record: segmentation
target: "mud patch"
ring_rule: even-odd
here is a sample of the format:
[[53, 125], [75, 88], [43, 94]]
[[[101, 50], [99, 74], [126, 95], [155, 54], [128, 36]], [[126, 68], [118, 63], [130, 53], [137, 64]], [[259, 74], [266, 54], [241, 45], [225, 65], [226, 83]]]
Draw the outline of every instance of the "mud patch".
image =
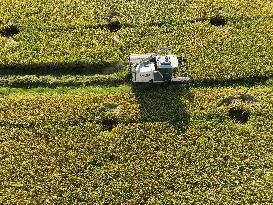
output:
[[233, 103], [239, 103], [241, 102], [246, 103], [250, 105], [255, 105], [259, 102], [252, 96], [248, 95], [242, 95], [239, 97], [235, 97], [231, 96], [222, 100], [218, 105], [218, 107], [224, 105], [229, 105]]
[[99, 22], [109, 22], [113, 20], [115, 18], [117, 19], [121, 17], [121, 14], [115, 11], [112, 11], [110, 12], [106, 15], [102, 17], [96, 17], [95, 19]]
[[18, 42], [12, 39], [11, 39], [7, 41], [6, 40], [4, 47], [16, 47], [20, 44]]
[[164, 22], [152, 22], [147, 25], [150, 27], [162, 27], [164, 24]]
[[240, 98], [232, 97], [228, 97], [224, 99], [218, 104], [218, 107], [224, 105], [228, 105], [232, 103], [236, 103], [241, 102], [241, 99]]
[[198, 17], [191, 20], [190, 21], [191, 23], [200, 22], [202, 22], [200, 23], [204, 22], [208, 20], [207, 13], [205, 12], [203, 12], [201, 16]]
[[117, 20], [113, 21], [112, 21], [107, 24], [107, 29], [111, 32], [116, 32], [122, 28], [122, 27], [121, 23]]
[[108, 112], [117, 113], [119, 112], [118, 105], [114, 103], [108, 103], [102, 106], [97, 110], [100, 112]]
[[107, 119], [103, 119], [101, 122], [102, 127], [104, 131], [112, 131], [112, 129], [118, 125], [118, 123], [117, 119], [113, 118], [109, 118]]
[[216, 26], [225, 26], [225, 25], [227, 21], [222, 17], [214, 17], [210, 19], [210, 21], [211, 25]]
[[248, 95], [241, 95], [240, 98], [243, 102], [253, 105], [255, 105], [259, 102], [252, 96]]
[[112, 19], [112, 18], [116, 17], [117, 18], [121, 17], [121, 14], [115, 11], [111, 11], [110, 13], [109, 11], [108, 17]]
[[4, 36], [5, 37], [10, 37], [19, 33], [20, 32], [19, 28], [15, 25], [14, 24], [10, 24], [8, 25], [2, 26], [2, 28], [0, 30], [0, 35]]
[[102, 114], [101, 120], [99, 120], [102, 127], [103, 131], [110, 131], [119, 124], [117, 117], [115, 115], [119, 112], [118, 105], [114, 103], [107, 103], [105, 104], [99, 108], [98, 107], [98, 112]]
[[232, 107], [234, 108], [230, 108], [228, 114], [230, 118], [236, 120], [234, 121], [238, 122], [243, 124], [248, 122], [247, 121], [249, 120], [249, 112], [243, 109], [244, 108], [240, 108]]
[[223, 26], [221, 27], [225, 26], [225, 25], [227, 21], [224, 17], [224, 9], [225, 8], [221, 7], [215, 11], [215, 16], [210, 19], [210, 21], [211, 25], [218, 26]]
[[121, 42], [120, 41], [120, 36], [118, 35], [113, 35], [112, 39], [117, 43]]

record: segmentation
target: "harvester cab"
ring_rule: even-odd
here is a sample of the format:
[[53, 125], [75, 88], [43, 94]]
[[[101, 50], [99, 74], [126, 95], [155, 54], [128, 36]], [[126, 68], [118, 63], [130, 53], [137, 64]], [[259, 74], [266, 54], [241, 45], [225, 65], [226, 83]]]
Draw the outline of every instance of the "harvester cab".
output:
[[[172, 46], [164, 48], [155, 53], [145, 54], [133, 54], [129, 56], [130, 70], [132, 78], [132, 83], [154, 83], [177, 82], [185, 82], [185, 83], [190, 81], [190, 74], [186, 71], [187, 67], [187, 63], [185, 57], [180, 57], [173, 55], [160, 55], [160, 54], [171, 50]], [[178, 70], [182, 68], [185, 71], [183, 77], [178, 77], [177, 74]]]

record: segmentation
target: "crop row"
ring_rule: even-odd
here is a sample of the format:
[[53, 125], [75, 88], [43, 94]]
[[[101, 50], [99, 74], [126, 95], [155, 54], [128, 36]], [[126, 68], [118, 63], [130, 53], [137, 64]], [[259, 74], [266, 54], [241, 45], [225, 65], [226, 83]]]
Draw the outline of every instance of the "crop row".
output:
[[178, 22], [182, 20], [200, 17], [200, 15], [204, 15], [204, 13], [209, 16], [214, 15], [215, 11], [221, 7], [225, 9], [228, 17], [241, 17], [264, 16], [271, 16], [272, 2], [269, 0], [260, 1], [260, 0], [237, 1], [233, 0], [217, 1], [206, 0], [198, 1], [181, 1], [177, 0], [173, 1], [165, 0], [160, 2], [160, 5], [156, 0], [142, 1], [134, 0], [129, 2], [125, 0], [106, 1], [98, 0], [93, 1], [81, 0], [68, 0], [70, 1], [56, 0], [43, 1], [35, 0], [13, 0], [11, 1], [1, 1], [0, 8], [0, 12], [1, 20], [6, 21], [13, 19], [20, 21], [21, 25], [39, 24], [61, 26], [70, 24], [71, 25], [94, 24], [101, 20], [107, 21], [110, 18], [116, 17], [120, 18], [123, 23], [134, 23], [138, 24], [148, 22], [170, 22], [174, 21]]
[[91, 75], [91, 76], [75, 75], [53, 76], [49, 75], [43, 76], [29, 75], [21, 76], [15, 75], [9, 76], [11, 75], [5, 75], [0, 77], [0, 85], [4, 87], [25, 88], [48, 87], [46, 88], [67, 87], [73, 87], [96, 86], [112, 86], [121, 85], [125, 83], [127, 72], [120, 73], [116, 73], [109, 75]]
[[[210, 115], [221, 116], [222, 111], [229, 108], [233, 104], [228, 101], [228, 97], [233, 96], [233, 93], [242, 93], [236, 95], [235, 98], [242, 95], [243, 99], [242, 103], [247, 102], [244, 106], [254, 112], [259, 112], [263, 109], [270, 109], [272, 95], [270, 86], [267, 88], [262, 86], [249, 91], [245, 89], [241, 91], [236, 91], [233, 89], [227, 88], [220, 92], [215, 94], [215, 89], [197, 88], [190, 89], [182, 86], [178, 89], [175, 85], [166, 88], [162, 87], [146, 87], [145, 85], [133, 86], [131, 92], [127, 93], [93, 94], [95, 93], [63, 94], [64, 95], [54, 94], [50, 95], [44, 94], [22, 95], [3, 95], [0, 99], [0, 112], [1, 120], [0, 122], [2, 126], [30, 125], [57, 124], [62, 124], [71, 123], [100, 122], [105, 117], [114, 117], [120, 123], [164, 121], [174, 122], [188, 118], [194, 119], [205, 118]], [[221, 103], [226, 97], [228, 102]], [[258, 101], [265, 101], [263, 104]], [[219, 106], [225, 104], [227, 106]], [[253, 97], [251, 93], [254, 93]]]
[[[0, 100], [0, 143], [1, 191], [0, 202], [13, 204], [70, 203], [97, 203], [152, 204], [156, 203], [163, 204], [171, 202], [175, 204], [188, 203], [235, 203], [239, 201], [243, 203], [261, 203], [270, 201], [272, 194], [272, 125], [273, 119], [272, 86], [257, 86], [250, 89], [245, 87], [209, 89], [203, 88], [188, 89], [175, 87], [163, 88], [149, 88], [135, 87], [131, 92], [113, 93], [87, 93], [58, 95], [54, 94], [3, 95]], [[243, 125], [228, 117], [229, 107], [241, 107], [250, 113], [249, 121]], [[233, 103], [230, 98], [238, 99]]]
[[[99, 1], [71, 1], [67, 2], [56, 1], [50, 6], [51, 2], [29, 1], [14, 1], [14, 5], [9, 1], [3, 3], [0, 18], [0, 28], [6, 28], [8, 24], [17, 25], [20, 32], [12, 36], [1, 36], [0, 61], [1, 66], [10, 65], [19, 65], [28, 66], [43, 64], [73, 64], [77, 63], [94, 64], [101, 64], [122, 61], [126, 62], [130, 53], [143, 53], [155, 51], [170, 44], [174, 45], [174, 53], [180, 55], [186, 55], [190, 63], [190, 70], [194, 79], [199, 80], [208, 80], [215, 79], [222, 80], [261, 76], [272, 76], [272, 39], [271, 30], [272, 20], [268, 12], [271, 7], [271, 2], [265, 2], [260, 12], [260, 1], [248, 2], [252, 7], [248, 10], [241, 8], [244, 3], [235, 1], [229, 2], [222, 2], [225, 11], [226, 25], [219, 27], [211, 25], [210, 19], [214, 14], [215, 9], [220, 7], [220, 3], [213, 3], [205, 16], [198, 20], [203, 11], [211, 1], [207, 1], [175, 4], [168, 1], [157, 4], [153, 1], [142, 2], [132, 1], [103, 2]], [[109, 22], [119, 22], [116, 33], [109, 30]], [[64, 17], [69, 14], [75, 19], [70, 20]], [[148, 9], [143, 12], [138, 11], [144, 8]], [[151, 3], [155, 6], [148, 7]], [[105, 19], [112, 17], [114, 20]], [[21, 74], [25, 74], [23, 70]], [[104, 18], [104, 20], [97, 19]]]
[[[171, 44], [175, 46], [174, 54], [187, 55], [190, 65], [190, 70], [195, 80], [205, 80], [216, 79], [220, 80], [235, 79], [246, 77], [272, 76], [272, 39], [267, 26], [270, 26], [272, 22], [263, 23], [255, 22], [258, 24], [251, 26], [246, 24], [240, 28], [230, 26], [224, 31], [217, 27], [211, 27], [208, 22], [204, 25], [197, 24], [195, 25], [188, 25], [182, 28], [177, 26], [165, 27], [146, 27], [145, 30], [134, 28], [126, 28], [119, 31], [118, 35], [121, 40], [117, 43], [113, 38], [118, 34], [112, 34], [108, 31], [104, 30], [96, 31], [87, 30], [82, 33], [77, 30], [73, 32], [36, 32], [20, 34], [15, 41], [4, 38], [2, 42], [5, 46], [0, 51], [1, 56], [0, 60], [3, 68], [7, 65], [23, 65], [23, 67], [41, 64], [41, 68], [46, 64], [56, 64], [56, 70], [58, 70], [58, 64], [72, 64], [82, 63], [89, 64], [88, 69], [92, 70], [92, 64], [101, 64], [102, 68], [110, 63], [117, 62], [126, 62], [130, 53], [144, 53], [153, 51]], [[23, 69], [20, 74], [26, 74]], [[100, 33], [94, 36], [95, 31]]]

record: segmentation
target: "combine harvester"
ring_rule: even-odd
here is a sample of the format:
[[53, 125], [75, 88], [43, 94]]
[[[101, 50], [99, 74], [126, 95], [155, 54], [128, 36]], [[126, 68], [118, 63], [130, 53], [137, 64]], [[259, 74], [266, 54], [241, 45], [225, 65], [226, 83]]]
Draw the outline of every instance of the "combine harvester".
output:
[[[186, 71], [187, 67], [187, 63], [186, 58], [173, 55], [160, 55], [160, 54], [171, 50], [172, 46], [167, 47], [155, 53], [147, 54], [133, 54], [129, 56], [130, 71], [132, 78], [132, 83], [167, 83], [171, 82], [180, 83], [186, 83], [190, 82], [190, 74]], [[184, 73], [183, 77], [177, 77], [177, 73], [179, 69], [183, 69]]]

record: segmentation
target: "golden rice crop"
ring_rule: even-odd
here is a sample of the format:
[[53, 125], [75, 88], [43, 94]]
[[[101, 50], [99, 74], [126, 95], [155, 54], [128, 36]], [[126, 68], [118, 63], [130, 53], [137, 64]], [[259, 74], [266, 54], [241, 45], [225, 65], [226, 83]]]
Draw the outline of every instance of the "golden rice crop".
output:
[[[56, 94], [24, 94], [5, 96], [1, 98], [0, 117], [1, 126], [0, 130], [1, 182], [1, 203], [31, 204], [36, 203], [114, 203], [147, 204], [160, 203], [165, 204], [171, 201], [175, 203], [234, 203], [238, 201], [246, 203], [269, 201], [273, 190], [270, 183], [272, 168], [271, 152], [272, 142], [272, 86], [257, 86], [250, 89], [245, 87], [227, 88], [200, 88], [188, 89], [173, 87], [167, 88], [135, 88], [129, 93], [106, 93]], [[228, 117], [228, 109], [235, 106], [239, 106], [250, 112], [248, 123], [242, 124]], [[243, 95], [253, 97], [256, 101], [244, 101], [221, 105], [222, 100], [231, 97], [238, 98]], [[117, 122], [111, 129], [106, 130], [104, 125], [110, 118]], [[168, 106], [163, 106], [160, 101], [164, 102]]]
[[[1, 3], [1, 9], [0, 18], [2, 27], [12, 22], [20, 28], [20, 33], [10, 37], [1, 36], [0, 62], [3, 66], [8, 65], [20, 64], [24, 65], [57, 63], [55, 64], [77, 63], [81, 62], [90, 64], [123, 61], [127, 61], [129, 54], [134, 53], [152, 52], [169, 45], [174, 45], [174, 53], [187, 56], [190, 63], [190, 70], [195, 80], [221, 80], [236, 79], [260, 76], [272, 76], [272, 40], [271, 29], [272, 21], [270, 17], [272, 8], [272, 2], [250, 1], [220, 1], [195, 1], [191, 3], [187, 1], [177, 3], [168, 1], [164, 1], [159, 4], [154, 1], [141, 2], [133, 1], [104, 2], [100, 1], [84, 1], [74, 0], [69, 2], [59, 1], [49, 1], [45, 2], [35, 1], [5, 1]], [[222, 6], [227, 24], [219, 27], [210, 24], [210, 20]], [[116, 32], [111, 32], [106, 25], [112, 20], [121, 22], [121, 29]], [[245, 4], [252, 6], [245, 10]], [[205, 19], [201, 21], [195, 20], [201, 17]]]

